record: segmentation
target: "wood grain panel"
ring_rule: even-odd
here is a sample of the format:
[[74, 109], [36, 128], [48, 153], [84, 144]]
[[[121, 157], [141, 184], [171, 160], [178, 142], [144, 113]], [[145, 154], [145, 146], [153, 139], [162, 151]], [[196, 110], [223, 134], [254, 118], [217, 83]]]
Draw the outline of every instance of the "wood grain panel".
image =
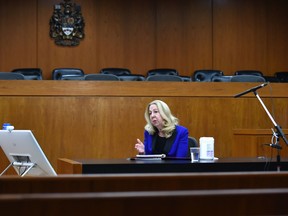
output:
[[98, 192], [143, 191], [158, 191], [158, 192], [166, 190], [174, 191], [185, 190], [200, 190], [243, 189], [287, 188], [288, 184], [287, 179], [288, 175], [287, 172], [260, 172], [223, 172], [215, 174], [215, 173], [191, 173], [145, 173], [137, 174], [133, 173], [129, 174], [115, 174], [73, 175], [58, 175], [57, 177], [45, 176], [46, 177], [40, 176], [36, 178], [26, 176], [25, 178], [21, 178], [13, 176], [6, 176], [0, 179], [0, 194], [13, 194], [58, 193], [77, 193]]
[[130, 69], [132, 73], [141, 74], [145, 74], [147, 70], [155, 66], [155, 4], [153, 0], [143, 1], [139, 0], [135, 1], [131, 0], [127, 0], [123, 1], [100, 1], [101, 3], [97, 5], [97, 17], [96, 24], [97, 46], [96, 48], [99, 55], [97, 59], [99, 61], [98, 68], [109, 67], [125, 67]]
[[49, 34], [49, 21], [52, 15], [54, 5], [61, 1], [55, 0], [9, 1], [0, 2], [0, 28], [2, 35], [0, 39], [0, 71], [8, 71], [18, 67], [42, 67], [44, 79], [51, 79], [51, 73], [54, 68], [63, 67], [76, 67], [81, 68], [87, 73], [97, 73], [102, 67], [128, 67], [132, 72], [145, 75], [148, 69], [163, 67], [169, 67], [177, 69], [181, 75], [189, 76], [197, 69], [219, 69], [224, 71], [226, 75], [234, 74], [235, 70], [248, 69], [255, 69], [260, 70], [266, 75], [272, 75], [277, 71], [287, 70], [285, 54], [288, 44], [286, 39], [288, 18], [287, 14], [288, 4], [286, 0], [250, 0], [182, 0], [178, 1], [170, 0], [149, 0], [145, 1], [137, 0], [125, 0], [121, 1], [113, 0], [79, 0], [75, 2], [81, 5], [85, 23], [85, 39], [76, 47], [60, 47], [55, 45]]
[[1, 36], [0, 39], [0, 71], [10, 71], [15, 68], [28, 67], [36, 67], [37, 65], [36, 50], [37, 52], [37, 12], [36, 8], [37, 4], [37, 0], [25, 1], [10, 1], [6, 0], [0, 2], [0, 20], [1, 18], [0, 27]]
[[179, 70], [180, 74], [188, 76], [192, 74], [195, 69], [212, 68], [212, 6], [210, 0], [182, 0], [178, 1], [170, 0], [157, 0], [157, 29], [156, 59], [157, 61], [156, 66], [159, 68], [174, 68]]
[[[155, 99], [161, 99], [167, 102], [175, 116], [179, 118], [181, 124], [189, 129], [190, 135], [198, 139], [203, 136], [213, 136], [215, 140], [215, 157], [221, 157], [241, 156], [244, 154], [248, 156], [259, 156], [255, 149], [243, 148], [243, 152], [237, 152], [237, 143], [251, 145], [263, 142], [265, 140], [247, 140], [244, 135], [235, 140], [233, 129], [270, 129], [273, 125], [254, 95], [250, 94], [237, 99], [232, 96], [255, 84], [251, 83], [168, 83], [148, 83], [121, 82], [115, 86], [115, 82], [47, 81], [36, 82], [32, 81], [1, 81], [0, 113], [5, 114], [0, 116], [0, 122], [10, 122], [18, 129], [31, 129], [54, 167], [58, 158], [69, 158], [73, 159], [90, 158], [125, 158], [133, 156], [138, 152], [133, 148], [137, 137], [143, 140], [144, 114], [144, 109], [149, 102]], [[287, 92], [287, 84], [270, 84], [273, 88], [273, 101], [268, 97], [271, 97], [269, 88], [263, 88], [259, 94], [263, 95], [263, 99], [269, 110], [274, 110], [276, 122], [284, 128], [288, 128], [287, 115], [288, 111]], [[287, 148], [283, 148], [283, 156], [287, 155]]]
[[79, 46], [73, 47], [69, 47], [59, 46], [55, 44], [53, 39], [50, 38], [49, 33], [50, 28], [49, 21], [53, 13], [54, 5], [60, 2], [56, 0], [50, 1], [38, 0], [38, 30], [39, 34], [38, 47], [38, 51], [39, 67], [43, 68], [44, 72], [44, 79], [51, 79], [52, 71], [54, 68], [69, 67], [82, 68], [86, 72], [90, 71], [94, 71], [95, 67], [97, 52], [95, 47], [96, 41], [96, 36], [93, 31], [96, 28], [91, 28], [92, 23], [95, 18], [95, 13], [94, 8], [93, 1], [77, 1], [77, 4], [80, 4], [82, 8], [82, 13], [84, 17], [85, 27], [85, 39], [81, 41]]
[[[73, 67], [82, 68], [85, 73], [98, 73], [102, 67], [124, 67], [128, 68], [134, 73], [143, 73], [154, 64], [155, 59], [154, 54], [154, 44], [155, 36], [154, 18], [155, 14], [153, 1], [133, 1], [129, 0], [123, 1], [85, 1], [81, 0], [76, 2], [82, 6], [82, 12], [85, 23], [85, 38], [81, 41], [79, 46], [75, 47], [63, 47], [55, 45], [53, 41], [49, 38], [47, 25], [43, 25], [39, 26], [39, 31], [42, 36], [39, 42], [39, 57], [42, 67], [47, 68], [46, 75], [46, 79], [51, 77], [51, 72], [54, 68], [61, 67]], [[53, 11], [53, 2], [43, 0], [39, 0], [40, 4], [39, 9], [39, 20], [43, 22], [50, 19]], [[145, 64], [142, 63], [145, 58]], [[45, 55], [45, 58], [40, 57]], [[49, 10], [46, 8], [52, 8]]]
[[213, 2], [213, 64], [214, 68], [218, 68], [224, 71], [225, 75], [231, 75], [237, 70], [244, 70], [248, 69], [253, 70], [267, 71], [267, 50], [266, 43], [267, 39], [266, 16], [266, 3], [261, 0], [256, 0], [252, 1], [248, 0], [233, 0], [231, 1], [215, 0]]
[[268, 50], [267, 55], [268, 55], [267, 62], [267, 70], [269, 74], [273, 74], [277, 71], [288, 71], [287, 63], [287, 59], [286, 55], [288, 47], [287, 41], [288, 27], [287, 29], [288, 23], [288, 2], [284, 0], [268, 0], [267, 7], [268, 8], [267, 15], [267, 36], [268, 40], [267, 47]]

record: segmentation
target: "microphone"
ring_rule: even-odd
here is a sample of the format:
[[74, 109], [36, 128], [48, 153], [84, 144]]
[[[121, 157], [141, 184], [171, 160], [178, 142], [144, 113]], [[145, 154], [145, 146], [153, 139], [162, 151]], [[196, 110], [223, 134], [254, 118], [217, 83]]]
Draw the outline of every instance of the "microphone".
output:
[[235, 95], [234, 98], [240, 97], [250, 92], [252, 92], [256, 91], [256, 90], [266, 86], [268, 83], [267, 81], [266, 83], [264, 83], [260, 85], [249, 89], [241, 93]]

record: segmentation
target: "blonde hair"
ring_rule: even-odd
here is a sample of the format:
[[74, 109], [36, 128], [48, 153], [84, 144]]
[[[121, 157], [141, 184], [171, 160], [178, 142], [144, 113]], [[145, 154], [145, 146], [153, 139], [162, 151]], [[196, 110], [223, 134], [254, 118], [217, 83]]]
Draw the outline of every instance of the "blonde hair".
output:
[[162, 131], [167, 139], [168, 138], [172, 135], [172, 134], [175, 129], [176, 125], [178, 125], [178, 118], [177, 118], [174, 116], [172, 114], [168, 105], [164, 102], [160, 100], [154, 100], [147, 105], [144, 116], [147, 123], [144, 128], [148, 133], [152, 135], [157, 131], [156, 127], [153, 126], [150, 120], [149, 109], [152, 104], [155, 104], [157, 107], [161, 116], [163, 119], [164, 123]]

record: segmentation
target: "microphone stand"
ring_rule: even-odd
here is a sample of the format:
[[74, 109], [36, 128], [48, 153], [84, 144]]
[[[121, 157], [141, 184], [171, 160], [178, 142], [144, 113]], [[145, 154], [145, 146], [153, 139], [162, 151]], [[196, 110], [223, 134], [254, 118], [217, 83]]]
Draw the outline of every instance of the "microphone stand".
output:
[[277, 150], [277, 171], [280, 171], [280, 164], [281, 160], [280, 155], [280, 151], [282, 148], [280, 144], [279, 143], [279, 137], [283, 137], [282, 138], [286, 144], [287, 146], [288, 144], [288, 142], [280, 126], [277, 124], [268, 110], [262, 100], [258, 94], [256, 90], [253, 90], [254, 95], [255, 95], [261, 104], [271, 120], [273, 124], [276, 129], [276, 132], [274, 132], [274, 136], [276, 137], [276, 143], [274, 144], [269, 144], [272, 148], [276, 148]]

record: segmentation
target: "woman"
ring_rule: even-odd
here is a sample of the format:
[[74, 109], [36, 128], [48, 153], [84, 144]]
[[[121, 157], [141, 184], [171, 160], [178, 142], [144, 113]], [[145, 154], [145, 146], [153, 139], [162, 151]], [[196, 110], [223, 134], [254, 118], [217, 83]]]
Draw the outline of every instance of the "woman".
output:
[[178, 125], [178, 119], [172, 115], [170, 109], [166, 103], [160, 100], [155, 100], [149, 103], [145, 111], [145, 118], [147, 123], [145, 127], [144, 138], [144, 145], [138, 138], [135, 147], [140, 154], [164, 154], [168, 157], [187, 157], [188, 151], [188, 129], [182, 126]]

